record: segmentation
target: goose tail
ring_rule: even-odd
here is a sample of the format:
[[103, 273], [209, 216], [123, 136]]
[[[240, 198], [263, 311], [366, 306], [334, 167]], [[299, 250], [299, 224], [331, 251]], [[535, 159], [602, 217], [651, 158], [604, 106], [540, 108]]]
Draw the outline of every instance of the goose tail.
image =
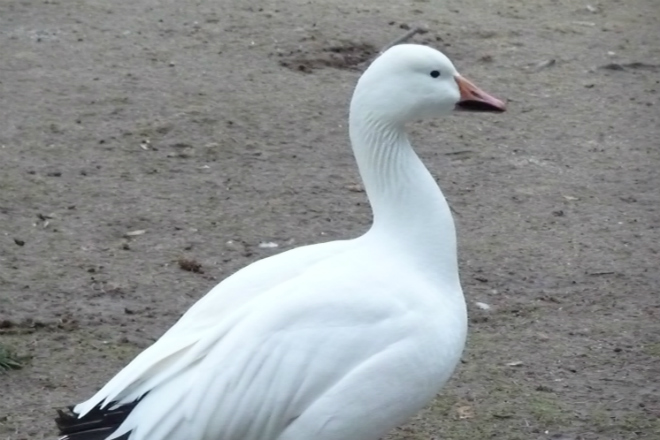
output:
[[[139, 402], [137, 399], [136, 401], [118, 406], [114, 402], [104, 408], [99, 404], [90, 411], [81, 417], [74, 411], [74, 406], [70, 406], [65, 410], [58, 410], [58, 415], [55, 420], [60, 434], [59, 440], [107, 440], [120, 426]], [[131, 432], [127, 432], [120, 436], [112, 439], [114, 440], [128, 440]]]

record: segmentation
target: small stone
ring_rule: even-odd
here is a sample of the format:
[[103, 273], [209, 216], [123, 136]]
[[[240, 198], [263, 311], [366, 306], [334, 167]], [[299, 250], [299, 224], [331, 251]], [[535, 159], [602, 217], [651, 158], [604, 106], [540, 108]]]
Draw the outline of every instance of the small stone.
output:
[[491, 306], [489, 304], [481, 302], [475, 302], [475, 304], [479, 309], [486, 310], [490, 310], [491, 308]]

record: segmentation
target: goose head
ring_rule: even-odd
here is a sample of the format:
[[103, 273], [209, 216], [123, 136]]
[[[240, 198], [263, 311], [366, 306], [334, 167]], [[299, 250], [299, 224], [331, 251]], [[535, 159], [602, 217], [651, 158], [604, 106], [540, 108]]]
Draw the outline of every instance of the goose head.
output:
[[357, 84], [352, 105], [352, 112], [368, 113], [370, 117], [385, 123], [391, 123], [397, 125], [412, 121], [445, 115], [455, 110], [486, 112], [505, 112], [505, 103], [483, 91], [460, 74], [449, 58], [439, 51], [427, 46], [412, 44], [401, 44], [389, 48], [374, 61], [364, 73]]

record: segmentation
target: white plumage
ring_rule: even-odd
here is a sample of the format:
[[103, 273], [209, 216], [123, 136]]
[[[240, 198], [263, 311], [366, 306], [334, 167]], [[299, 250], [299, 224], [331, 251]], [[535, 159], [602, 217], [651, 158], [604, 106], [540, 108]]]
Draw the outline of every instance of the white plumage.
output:
[[[475, 110], [504, 111], [504, 105], [461, 77], [446, 56], [426, 46], [398, 45], [383, 53], [360, 78], [351, 104], [350, 123], [351, 141], [374, 215], [374, 226], [364, 235], [356, 239], [301, 247], [251, 264], [220, 283], [192, 307], [168, 332], [131, 362], [90, 399], [76, 406], [74, 411], [81, 420], [97, 406], [118, 408], [142, 398], [109, 438], [137, 440], [376, 440], [423, 408], [450, 377], [461, 356], [467, 333], [466, 309], [458, 275], [455, 232], [450, 210], [436, 183], [409, 145], [402, 126], [410, 120], [450, 113], [457, 104]], [[61, 431], [75, 439], [99, 438], [76, 433], [74, 422]]]

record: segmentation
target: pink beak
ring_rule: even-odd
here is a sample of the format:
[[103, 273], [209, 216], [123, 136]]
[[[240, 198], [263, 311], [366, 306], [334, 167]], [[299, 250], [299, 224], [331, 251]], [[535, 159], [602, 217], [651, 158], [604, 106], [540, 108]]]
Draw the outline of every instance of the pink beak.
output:
[[460, 100], [455, 107], [458, 110], [480, 112], [503, 112], [506, 110], [506, 106], [504, 102], [483, 91], [474, 84], [460, 75], [456, 75], [455, 79], [460, 91]]

